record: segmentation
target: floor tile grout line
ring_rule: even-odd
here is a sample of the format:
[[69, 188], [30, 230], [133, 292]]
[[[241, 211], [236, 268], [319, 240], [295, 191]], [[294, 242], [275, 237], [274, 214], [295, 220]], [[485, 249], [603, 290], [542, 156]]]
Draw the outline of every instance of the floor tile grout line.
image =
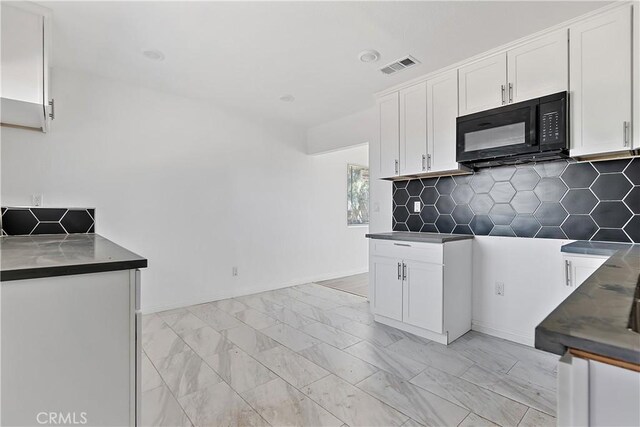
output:
[[155, 363], [147, 356], [149, 360], [152, 364], [158, 375], [161, 379], [164, 385], [177, 403], [180, 408], [191, 424], [191, 426], [195, 426], [195, 423], [187, 413], [185, 409], [179, 399], [175, 395], [171, 389], [168, 385], [165, 379], [160, 373]]

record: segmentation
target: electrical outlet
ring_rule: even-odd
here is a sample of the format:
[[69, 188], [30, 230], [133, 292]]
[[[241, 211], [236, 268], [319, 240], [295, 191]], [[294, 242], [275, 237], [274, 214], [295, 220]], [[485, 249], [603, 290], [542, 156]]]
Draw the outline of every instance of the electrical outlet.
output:
[[233, 268], [232, 266], [232, 276], [238, 276], [238, 267], [234, 266]]
[[420, 213], [421, 209], [421, 205], [420, 201], [415, 201], [414, 204], [414, 213]]
[[495, 282], [495, 294], [499, 296], [503, 296], [505, 295], [504, 291], [505, 293], [504, 283], [502, 282]]
[[43, 205], [43, 195], [41, 194], [34, 194], [31, 196], [32, 202], [32, 206], [38, 207]]

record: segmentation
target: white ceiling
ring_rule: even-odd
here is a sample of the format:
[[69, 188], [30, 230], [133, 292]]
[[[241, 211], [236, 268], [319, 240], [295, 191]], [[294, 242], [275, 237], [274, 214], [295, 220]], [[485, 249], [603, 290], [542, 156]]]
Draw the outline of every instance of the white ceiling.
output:
[[[470, 2], [46, 2], [54, 15], [54, 65], [86, 71], [185, 96], [205, 99], [250, 114], [286, 120], [304, 126], [313, 126], [363, 109], [372, 104], [373, 93], [602, 6], [602, 2]], [[390, 76], [383, 75], [377, 68], [408, 53], [422, 62], [418, 67]], [[381, 60], [374, 64], [361, 63], [357, 58], [359, 52], [370, 47], [381, 52]], [[153, 62], [140, 54], [144, 49], [158, 49], [167, 56], [163, 62]], [[294, 94], [296, 101], [289, 103], [278, 101], [282, 94]]]

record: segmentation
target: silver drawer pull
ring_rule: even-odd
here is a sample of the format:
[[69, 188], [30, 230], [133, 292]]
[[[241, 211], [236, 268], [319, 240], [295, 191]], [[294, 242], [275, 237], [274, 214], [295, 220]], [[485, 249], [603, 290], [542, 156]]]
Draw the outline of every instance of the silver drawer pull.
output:
[[412, 245], [408, 244], [394, 243], [395, 246], [412, 247], [410, 246]]

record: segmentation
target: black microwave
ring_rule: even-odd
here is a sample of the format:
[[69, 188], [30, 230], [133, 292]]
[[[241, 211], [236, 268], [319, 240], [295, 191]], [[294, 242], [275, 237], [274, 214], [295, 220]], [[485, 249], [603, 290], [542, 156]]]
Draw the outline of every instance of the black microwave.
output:
[[456, 144], [457, 162], [472, 168], [476, 168], [536, 161], [550, 160], [569, 157], [569, 145], [567, 115], [567, 91], [546, 96], [460, 117], [457, 118], [457, 140]]

